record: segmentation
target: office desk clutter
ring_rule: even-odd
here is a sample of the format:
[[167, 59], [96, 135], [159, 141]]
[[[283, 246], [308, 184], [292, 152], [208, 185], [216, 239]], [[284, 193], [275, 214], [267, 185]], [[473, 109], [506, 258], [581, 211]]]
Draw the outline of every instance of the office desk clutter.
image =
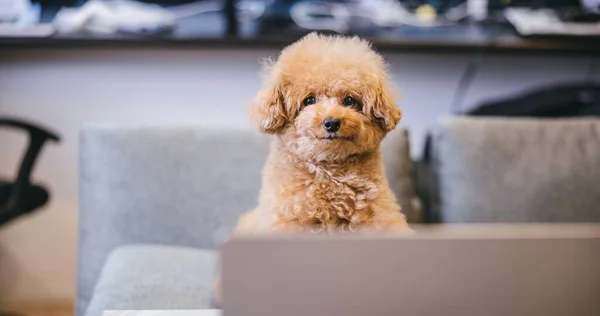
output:
[[[121, 33], [133, 35], [149, 35], [170, 33], [176, 29], [183, 19], [201, 15], [205, 13], [223, 12], [225, 8], [223, 1], [214, 0], [198, 1], [187, 1], [174, 5], [167, 5], [170, 3], [151, 3], [151, 1], [117, 0], [89, 0], [79, 7], [65, 7], [59, 10], [53, 22], [58, 32], [63, 34], [76, 33], [116, 34]], [[264, 1], [250, 0], [236, 1], [236, 9], [237, 17], [243, 20], [254, 19], [261, 15], [264, 10], [265, 5]]]
[[309, 0], [0, 0], [0, 16], [14, 16], [15, 8], [28, 8], [30, 22], [24, 24], [25, 19], [0, 21], [0, 45], [71, 45], [88, 47], [92, 45], [169, 44], [181, 45], [196, 44], [212, 46], [216, 44], [241, 47], [269, 45], [280, 48], [313, 31], [360, 36], [371, 40], [378, 49], [454, 51], [459, 50], [484, 51], [535, 52], [539, 53], [560, 52], [595, 54], [600, 50], [600, 42], [583, 39], [572, 32], [555, 39], [552, 34], [538, 33], [545, 39], [530, 38], [515, 19], [513, 9], [547, 11], [558, 16], [558, 23], [556, 18], [533, 19], [530, 13], [524, 19], [526, 29], [533, 25], [538, 29], [572, 28], [589, 30], [595, 28], [588, 20], [598, 14], [597, 0], [573, 0], [543, 1], [523, 0], [508, 3], [498, 0], [323, 0], [319, 1]]
[[28, 0], [0, 0], [0, 37], [47, 37], [54, 34], [54, 28], [48, 24], [40, 24], [41, 6], [39, 3], [32, 3]]
[[78, 8], [63, 8], [57, 14], [53, 22], [56, 27], [58, 32], [65, 33], [87, 32], [109, 34], [119, 33], [142, 34], [152, 34], [168, 32], [172, 31], [176, 25], [176, 19], [175, 15], [159, 6], [154, 4], [150, 4], [127, 0], [104, 1], [100, 0], [92, 0], [87, 2], [82, 6]]
[[0, 25], [5, 24], [15, 24], [20, 25], [34, 23], [38, 21], [39, 15], [39, 5], [34, 6], [29, 0], [0, 0]]
[[436, 27], [453, 25], [468, 17], [466, 1], [457, 5], [440, 7], [425, 3], [419, 5], [413, 8], [395, 0], [357, 0], [344, 2], [326, 1], [322, 2], [312, 1], [298, 1], [289, 7], [291, 20], [299, 26], [311, 30], [329, 30], [343, 33], [353, 29], [352, 24], [357, 19], [362, 19], [376, 27], [388, 28], [399, 27], [404, 25], [418, 27]]
[[548, 9], [510, 8], [505, 11], [505, 17], [515, 28], [520, 35], [525, 36], [540, 36], [544, 35], [561, 36], [600, 36], [600, 15], [590, 13], [578, 15], [582, 18], [566, 17], [556, 10]]

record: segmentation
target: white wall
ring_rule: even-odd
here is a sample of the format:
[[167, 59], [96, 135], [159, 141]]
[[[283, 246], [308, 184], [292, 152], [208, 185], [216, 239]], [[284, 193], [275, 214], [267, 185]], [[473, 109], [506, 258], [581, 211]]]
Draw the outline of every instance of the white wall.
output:
[[[117, 49], [73, 49], [5, 50], [0, 52], [0, 115], [20, 116], [43, 123], [63, 135], [62, 144], [46, 146], [35, 173], [35, 179], [51, 186], [53, 196], [50, 204], [35, 215], [18, 221], [0, 230], [0, 298], [7, 300], [32, 300], [71, 299], [75, 293], [78, 195], [77, 171], [78, 129], [86, 122], [106, 121], [127, 124], [181, 123], [202, 125], [248, 127], [245, 104], [259, 87], [257, 72], [259, 58], [275, 54], [275, 50]], [[405, 114], [404, 124], [411, 130], [414, 155], [420, 153], [422, 134], [434, 124], [437, 117], [448, 113], [459, 78], [471, 55], [401, 54], [386, 54], [404, 97], [400, 104]], [[472, 105], [485, 98], [513, 93], [535, 85], [563, 80], [583, 79], [589, 65], [589, 59], [579, 58], [495, 56], [485, 58], [480, 72], [465, 99], [465, 104]], [[23, 136], [5, 129], [0, 129], [0, 177], [11, 177], [25, 141]]]

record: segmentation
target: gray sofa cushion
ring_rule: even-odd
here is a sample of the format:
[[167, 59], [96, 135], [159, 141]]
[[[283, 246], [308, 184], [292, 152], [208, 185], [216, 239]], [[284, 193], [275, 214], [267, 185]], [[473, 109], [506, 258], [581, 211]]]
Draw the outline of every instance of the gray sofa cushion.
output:
[[197, 248], [214, 249], [229, 227], [235, 223], [237, 216], [255, 205], [259, 189], [260, 174], [269, 146], [267, 137], [241, 130], [209, 130], [192, 127], [146, 127], [126, 128], [106, 126], [86, 127], [80, 134], [80, 207], [77, 315], [83, 315], [92, 295], [92, 291], [108, 253], [116, 247], [133, 243], [179, 245]]
[[440, 220], [444, 222], [561, 222], [600, 221], [600, 120], [588, 119], [449, 118], [442, 121], [434, 134], [433, 143], [434, 168], [438, 184], [438, 201], [433, 202]]
[[204, 251], [190, 248], [167, 246], [133, 245], [118, 248], [111, 253], [103, 269], [88, 309], [85, 316], [101, 316], [104, 310], [175, 309], [205, 309], [210, 307], [212, 287], [216, 271], [217, 254], [213, 251]]
[[422, 213], [421, 204], [417, 196], [416, 191], [415, 176], [413, 168], [413, 162], [410, 155], [410, 148], [408, 131], [402, 128], [397, 128], [388, 134], [384, 139], [381, 146], [386, 174], [390, 187], [395, 194], [404, 214], [409, 222], [414, 223], [422, 222]]
[[[140, 127], [88, 126], [82, 130], [80, 140], [80, 210], [77, 315], [81, 316], [86, 309], [99, 274], [109, 252], [120, 245], [135, 243], [176, 245], [208, 249], [214, 249], [231, 231], [239, 214], [255, 207], [260, 187], [260, 175], [269, 147], [269, 137], [245, 130], [204, 129], [196, 127]], [[386, 138], [386, 170], [391, 177], [390, 181], [406, 213], [412, 214], [410, 206], [414, 199], [406, 133], [400, 128]]]

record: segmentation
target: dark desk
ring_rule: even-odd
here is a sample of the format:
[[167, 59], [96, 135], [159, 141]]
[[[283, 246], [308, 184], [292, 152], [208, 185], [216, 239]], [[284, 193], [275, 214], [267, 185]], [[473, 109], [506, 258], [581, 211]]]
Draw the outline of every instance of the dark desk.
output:
[[[388, 51], [434, 52], [438, 53], [455, 52], [516, 53], [556, 54], [578, 54], [590, 56], [600, 56], [600, 39], [596, 38], [591, 39], [563, 38], [544, 39], [524, 38], [517, 35], [510, 25], [502, 24], [470, 24], [466, 23], [454, 26], [434, 28], [401, 27], [387, 30], [363, 31], [357, 30], [355, 33], [371, 40], [378, 49]], [[119, 35], [56, 35], [46, 38], [0, 37], [0, 50], [12, 47], [84, 47], [89, 48], [112, 47], [190, 47], [213, 48], [280, 48], [292, 42], [302, 35], [302, 31], [288, 32], [261, 32], [254, 23], [240, 23], [238, 36], [226, 36], [225, 17], [219, 12], [182, 19], [173, 33], [164, 35], [147, 37]], [[52, 20], [53, 12], [46, 12], [44, 18], [47, 22]]]

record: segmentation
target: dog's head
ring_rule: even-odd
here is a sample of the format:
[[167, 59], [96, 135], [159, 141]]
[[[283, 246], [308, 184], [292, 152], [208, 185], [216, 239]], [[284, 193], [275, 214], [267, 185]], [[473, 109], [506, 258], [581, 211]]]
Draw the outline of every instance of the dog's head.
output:
[[266, 63], [264, 86], [253, 102], [251, 110], [251, 121], [261, 132], [278, 135], [291, 152], [303, 159], [314, 161], [339, 161], [354, 155], [371, 152], [376, 149], [386, 133], [394, 129], [401, 117], [401, 113], [394, 103], [392, 90], [387, 78], [386, 66], [381, 56], [372, 50], [369, 43], [357, 37], [324, 36], [312, 33], [283, 50], [276, 62]]

